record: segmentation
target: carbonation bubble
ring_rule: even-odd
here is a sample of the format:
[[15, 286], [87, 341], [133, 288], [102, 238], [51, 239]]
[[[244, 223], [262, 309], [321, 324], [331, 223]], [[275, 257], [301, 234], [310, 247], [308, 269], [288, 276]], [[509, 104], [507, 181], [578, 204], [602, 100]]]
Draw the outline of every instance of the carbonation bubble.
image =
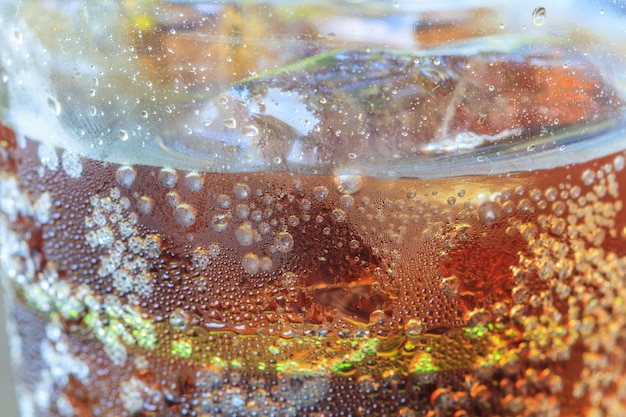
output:
[[294, 242], [293, 238], [291, 234], [287, 232], [279, 232], [276, 237], [275, 243], [276, 249], [280, 252], [285, 253], [290, 252], [293, 248]]
[[146, 196], [143, 196], [138, 199], [137, 204], [137, 208], [140, 214], [147, 215], [151, 213], [152, 211], [153, 203], [150, 197]]
[[136, 178], [136, 173], [133, 167], [129, 166], [122, 166], [117, 169], [116, 174], [116, 180], [120, 186], [125, 187], [123, 188], [128, 188], [132, 186]]
[[166, 194], [165, 199], [167, 205], [171, 207], [177, 207], [180, 201], [180, 197], [178, 193], [175, 191], [171, 191]]
[[241, 263], [243, 268], [245, 272], [251, 275], [255, 274], [259, 271], [260, 267], [260, 259], [256, 254], [252, 253], [247, 253], [242, 259]]
[[335, 209], [334, 211], [333, 209], [332, 216], [333, 220], [337, 222], [341, 222], [345, 221], [346, 217], [346, 215], [344, 211], [340, 209]]
[[168, 188], [172, 188], [176, 186], [177, 182], [177, 175], [176, 171], [170, 168], [164, 168], [159, 171], [158, 178], [159, 182], [163, 187]]
[[174, 217], [177, 222], [184, 227], [190, 227], [195, 223], [196, 219], [196, 213], [194, 208], [188, 204], [182, 203], [175, 208], [174, 213]]
[[497, 203], [493, 202], [485, 202], [480, 205], [478, 209], [478, 213], [479, 221], [484, 225], [491, 225], [498, 221], [501, 215], [501, 208]]
[[214, 230], [218, 232], [221, 232], [227, 229], [229, 223], [229, 219], [227, 215], [223, 214], [218, 214], [213, 217], [212, 224], [213, 231]]
[[171, 326], [179, 330], [184, 330], [189, 322], [190, 318], [188, 313], [182, 308], [178, 308], [171, 313], [169, 321]]
[[197, 173], [193, 172], [187, 174], [184, 181], [187, 189], [194, 192], [197, 192], [201, 190], [203, 186], [203, 178]]
[[328, 194], [328, 189], [324, 186], [316, 186], [313, 191], [314, 195], [314, 197], [318, 200], [322, 200], [326, 198]]
[[254, 231], [249, 223], [245, 223], [236, 228], [235, 235], [236, 239], [240, 245], [245, 246], [250, 246], [254, 241]]
[[236, 197], [240, 199], [246, 199], [249, 197], [250, 193], [250, 189], [248, 185], [247, 184], [237, 183], [233, 188], [233, 192], [235, 196]]
[[614, 166], [615, 170], [619, 172], [623, 170], [626, 164], [625, 158], [621, 155], [619, 155], [614, 158]]
[[533, 10], [532, 17], [532, 21], [535, 26], [541, 26], [545, 23], [546, 19], [546, 10], [543, 6], [538, 6]]
[[588, 186], [592, 184], [595, 180], [595, 174], [593, 170], [589, 169], [588, 169], [584, 171], [582, 175], [583, 183]]

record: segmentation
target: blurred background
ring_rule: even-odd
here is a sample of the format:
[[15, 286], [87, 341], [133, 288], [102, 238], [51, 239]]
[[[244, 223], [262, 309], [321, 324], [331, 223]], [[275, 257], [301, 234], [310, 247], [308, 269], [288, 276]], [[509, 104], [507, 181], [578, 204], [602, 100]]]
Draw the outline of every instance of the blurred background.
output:
[[5, 320], [4, 293], [0, 287], [0, 417], [17, 417], [17, 410], [15, 398], [14, 387], [11, 378], [11, 371], [9, 359], [9, 351]]

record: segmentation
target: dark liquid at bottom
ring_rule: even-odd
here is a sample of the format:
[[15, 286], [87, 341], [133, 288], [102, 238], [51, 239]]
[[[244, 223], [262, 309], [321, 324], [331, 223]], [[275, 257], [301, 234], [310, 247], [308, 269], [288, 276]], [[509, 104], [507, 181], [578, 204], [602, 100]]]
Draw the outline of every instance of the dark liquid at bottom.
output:
[[12, 132], [4, 127], [1, 137], [0, 274], [11, 299], [9, 324], [18, 374], [16, 385], [23, 415], [58, 416], [615, 416], [626, 415], [626, 221], [620, 192], [626, 183], [624, 152], [580, 164], [533, 172], [430, 180], [308, 176], [270, 172], [226, 174], [191, 172], [147, 166], [121, 166], [80, 157], [30, 141], [19, 147]]

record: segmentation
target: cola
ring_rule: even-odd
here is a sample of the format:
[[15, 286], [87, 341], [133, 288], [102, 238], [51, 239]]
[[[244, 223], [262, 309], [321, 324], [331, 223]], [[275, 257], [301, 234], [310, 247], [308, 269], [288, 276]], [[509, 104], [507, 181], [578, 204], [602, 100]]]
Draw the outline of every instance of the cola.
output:
[[[414, 29], [430, 51], [366, 48], [356, 42], [337, 48], [328, 39], [278, 57], [266, 49], [246, 55], [243, 41], [209, 45], [211, 54], [232, 56], [222, 73], [212, 72], [207, 81], [218, 93], [194, 95], [175, 86], [203, 84], [202, 58], [194, 58], [192, 46], [205, 45], [209, 22], [234, 22], [241, 12], [248, 20], [282, 10], [259, 4], [244, 13], [233, 7], [210, 13], [199, 6], [170, 5], [175, 14], [130, 14], [134, 59], [150, 71], [137, 75], [163, 103], [124, 99], [138, 92], [136, 84], [105, 86], [126, 70], [125, 63], [92, 81], [88, 69], [76, 70], [64, 94], [35, 96], [32, 110], [20, 109], [19, 93], [39, 85], [4, 58], [8, 99], [0, 130], [0, 275], [7, 300], [8, 326], [20, 413], [25, 416], [620, 416], [626, 410], [626, 338], [626, 220], [621, 195], [626, 184], [623, 92], [613, 73], [586, 53], [551, 42], [535, 45], [510, 37], [504, 46], [484, 40], [449, 47], [428, 29]], [[303, 39], [318, 39], [312, 25], [288, 19], [276, 29]], [[477, 37], [472, 25], [451, 17], [448, 42]], [[94, 106], [77, 105], [85, 78], [93, 85]], [[531, 25], [543, 26], [546, 9], [536, 8]], [[278, 65], [265, 71], [255, 66], [269, 57]], [[45, 52], [31, 45], [26, 50], [29, 59]], [[184, 60], [163, 53], [169, 49], [190, 55]], [[15, 32], [12, 39], [20, 45], [29, 33]], [[187, 23], [194, 12], [205, 19]]]

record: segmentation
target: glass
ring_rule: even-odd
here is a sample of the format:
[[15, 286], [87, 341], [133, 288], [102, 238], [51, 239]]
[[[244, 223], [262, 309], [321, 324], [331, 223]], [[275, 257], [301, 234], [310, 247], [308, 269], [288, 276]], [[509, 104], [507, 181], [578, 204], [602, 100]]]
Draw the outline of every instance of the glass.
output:
[[554, 1], [543, 5], [526, 1], [308, 1], [0, 0], [0, 268], [17, 397], [21, 416], [621, 416], [626, 414], [626, 218], [621, 197], [626, 180], [623, 96], [626, 89], [626, 25], [623, 2]]

